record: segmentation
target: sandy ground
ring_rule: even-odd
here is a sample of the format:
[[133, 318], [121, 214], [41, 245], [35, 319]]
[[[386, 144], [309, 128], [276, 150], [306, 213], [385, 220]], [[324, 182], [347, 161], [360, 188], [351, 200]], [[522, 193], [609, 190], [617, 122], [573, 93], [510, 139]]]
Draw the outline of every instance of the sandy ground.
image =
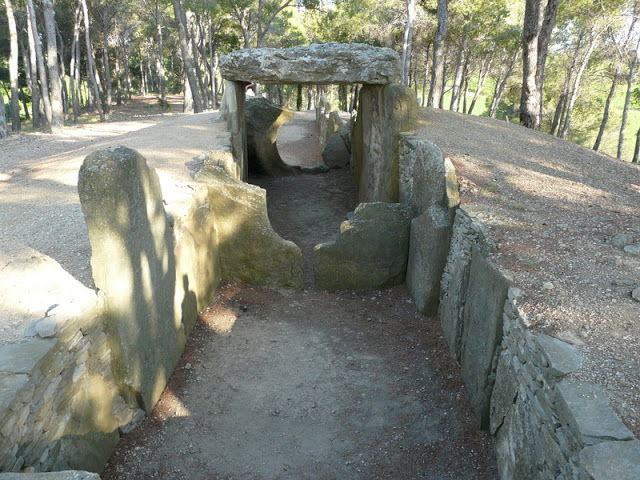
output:
[[[223, 284], [208, 309], [202, 313], [176, 371], [151, 416], [134, 433], [124, 437], [101, 478], [106, 479], [304, 479], [352, 478], [357, 479], [493, 479], [497, 476], [489, 436], [476, 430], [455, 363], [451, 360], [436, 320], [417, 313], [403, 286], [384, 291], [331, 294], [315, 291], [310, 273], [310, 248], [331, 237], [356, 201], [349, 171], [341, 170], [324, 175], [251, 179], [268, 189], [269, 213], [277, 233], [300, 244], [305, 254], [305, 289], [301, 291], [274, 291], [233, 284]], [[193, 116], [177, 115], [69, 129], [62, 136], [20, 135], [1, 144], [0, 223], [12, 245], [39, 250], [52, 257], [84, 284], [91, 287], [88, 241], [75, 190], [77, 171], [83, 158], [96, 149], [121, 144], [138, 148], [158, 171], [169, 208], [184, 195], [199, 152], [208, 150], [212, 113]], [[318, 162], [317, 134], [307, 113], [282, 129], [279, 144], [285, 160], [312, 165]], [[20, 326], [5, 325], [5, 338], [18, 334]]]

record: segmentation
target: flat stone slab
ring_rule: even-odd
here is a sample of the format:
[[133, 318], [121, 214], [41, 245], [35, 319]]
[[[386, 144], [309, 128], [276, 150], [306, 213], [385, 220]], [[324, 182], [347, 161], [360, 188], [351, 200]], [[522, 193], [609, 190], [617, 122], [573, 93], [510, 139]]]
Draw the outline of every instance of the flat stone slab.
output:
[[393, 49], [369, 46], [365, 44], [350, 44], [328, 43], [283, 49], [271, 48], [245, 49], [235, 51], [220, 58], [220, 71], [223, 78], [236, 81], [253, 81], [265, 84], [352, 84], [356, 83], [385, 85], [399, 82], [401, 71], [401, 64], [399, 55]]
[[582, 357], [577, 348], [567, 343], [552, 337], [542, 334], [538, 334], [537, 341], [539, 346], [548, 360], [552, 374], [557, 377], [566, 375], [580, 368], [582, 361]]
[[622, 422], [610, 406], [601, 386], [594, 383], [565, 380], [556, 386], [558, 394], [558, 413], [566, 418], [561, 421], [568, 421], [580, 435], [580, 440], [586, 445], [591, 445], [608, 440], [632, 440], [634, 437], [632, 433]]
[[22, 343], [0, 345], [0, 372], [6, 373], [23, 374], [29, 374], [36, 364], [52, 347], [56, 340], [34, 340]]
[[4, 411], [9, 405], [18, 391], [28, 380], [28, 375], [24, 374], [5, 374], [0, 376], [0, 412]]
[[635, 441], [617, 442], [606, 442], [584, 448], [580, 453], [579, 458], [581, 464], [587, 473], [595, 480], [636, 480], [640, 478], [640, 441], [634, 440]]
[[0, 480], [100, 480], [99, 474], [82, 471], [62, 471], [60, 472], [34, 473], [0, 473]]

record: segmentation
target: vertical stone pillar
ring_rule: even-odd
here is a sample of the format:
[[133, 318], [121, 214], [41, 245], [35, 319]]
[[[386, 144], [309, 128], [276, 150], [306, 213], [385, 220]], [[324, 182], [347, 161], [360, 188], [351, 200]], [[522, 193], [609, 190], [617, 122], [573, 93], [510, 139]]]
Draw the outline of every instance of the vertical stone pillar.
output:
[[105, 328], [113, 355], [112, 370], [123, 394], [150, 413], [168, 380], [180, 356], [179, 333], [182, 327], [176, 322], [173, 307], [175, 287], [175, 264], [172, 227], [165, 212], [159, 180], [154, 170], [148, 168], [146, 161], [137, 151], [120, 146], [113, 150], [104, 150], [96, 152], [85, 159], [79, 171], [78, 191], [92, 249], [91, 263], [95, 284], [105, 295]]
[[245, 113], [246, 109], [245, 90], [242, 82], [231, 81], [227, 80], [225, 84], [225, 89], [220, 110], [221, 115], [227, 122], [227, 129], [231, 134], [232, 152], [235, 163], [235, 170], [226, 172], [234, 178], [247, 182], [248, 170], [247, 137]]
[[360, 92], [358, 113], [354, 128], [352, 146], [352, 170], [358, 186], [360, 202], [372, 202], [379, 201], [396, 203], [399, 199], [398, 181], [399, 177], [400, 133], [414, 131], [417, 125], [418, 106], [415, 94], [410, 88], [397, 85], [364, 85]]

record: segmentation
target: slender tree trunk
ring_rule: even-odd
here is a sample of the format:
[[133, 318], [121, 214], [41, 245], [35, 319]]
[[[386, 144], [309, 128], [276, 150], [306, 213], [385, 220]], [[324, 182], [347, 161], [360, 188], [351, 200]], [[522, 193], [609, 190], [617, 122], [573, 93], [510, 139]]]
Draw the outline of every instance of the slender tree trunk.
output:
[[448, 28], [448, 0], [438, 0], [437, 5], [437, 11], [438, 25], [434, 41], [434, 47], [432, 67], [432, 81], [428, 99], [428, 106], [433, 107], [441, 107], [441, 103], [443, 95], [444, 65], [444, 53], [445, 39]]
[[185, 71], [193, 99], [193, 108], [195, 113], [202, 112], [202, 102], [200, 94], [195, 71], [194, 62], [189, 40], [187, 37], [187, 26], [185, 17], [180, 0], [173, 0], [175, 19], [178, 26], [180, 47]]
[[468, 48], [469, 34], [470, 25], [468, 22], [464, 28], [464, 36], [458, 52], [458, 56], [455, 73], [450, 106], [450, 111], [458, 111], [463, 79], [464, 67], [466, 63], [466, 56]]
[[416, 4], [416, 0], [407, 0], [407, 19], [406, 21], [403, 39], [402, 60], [402, 77], [401, 81], [402, 85], [408, 85], [408, 80], [412, 47], [413, 23], [415, 16]]
[[[36, 23], [36, 14], [32, 0], [27, 0], [27, 5], [30, 16], [30, 20], [32, 27], [32, 31], [34, 35], [34, 39], [38, 76], [40, 81], [41, 97], [45, 112], [45, 115], [50, 128], [52, 125], [52, 111], [51, 100], [49, 94], [49, 84], [45, 67], [44, 58], [42, 47], [38, 33]], [[54, 44], [55, 42], [55, 35], [54, 37]]]
[[575, 78], [568, 105], [567, 107], [566, 116], [560, 135], [561, 138], [565, 138], [569, 129], [571, 117], [579, 92], [581, 79], [591, 56], [598, 42], [599, 34], [594, 35], [596, 36], [592, 36], [589, 47], [583, 58]]
[[542, 120], [543, 106], [543, 97], [544, 73], [548, 51], [549, 43], [556, 20], [558, 6], [560, 0], [548, 0], [545, 9], [538, 39], [537, 58], [535, 79], [536, 79], [539, 109], [538, 115], [540, 124]]
[[120, 60], [119, 49], [116, 43], [115, 54], [115, 67], [116, 89], [116, 102], [119, 107], [122, 103], [122, 82], [121, 78], [122, 74], [121, 69], [121, 64]]
[[131, 89], [132, 91], [130, 72], [130, 66], [127, 47], [125, 42], [124, 35], [122, 35], [120, 41], [121, 39], [121, 47], [123, 58], [125, 77], [126, 100], [128, 101], [131, 100]]
[[89, 77], [89, 81], [92, 86], [95, 99], [95, 105], [98, 110], [101, 122], [105, 122], [105, 115], [102, 106], [102, 100], [98, 83], [94, 54], [90, 36], [89, 17], [86, 0], [81, 0], [84, 21], [85, 33], [85, 38], [87, 53], [87, 72]]
[[27, 14], [27, 29], [29, 45], [30, 68], [31, 78], [32, 109], [33, 123], [34, 128], [41, 128], [43, 123], [43, 118], [41, 108], [42, 97], [40, 88], [38, 82], [38, 68], [36, 46], [37, 31], [34, 32], [34, 28], [35, 22], [32, 22], [32, 16], [30, 8], [27, 6], [26, 10]]
[[[203, 76], [203, 69], [201, 65], [199, 52], [201, 51], [199, 47], [201, 43], [201, 36], [199, 33], [200, 28], [196, 28], [196, 23], [199, 23], [198, 19], [191, 13], [188, 16], [188, 21], [191, 27], [191, 36], [190, 34], [194, 63], [194, 67], [201, 95], [202, 108], [205, 110], [209, 109], [207, 90]], [[202, 56], [202, 61], [205, 61], [203, 54]]]
[[617, 152], [617, 158], [621, 160], [624, 140], [624, 131], [626, 126], [633, 87], [633, 82], [639, 59], [640, 49], [640, 37], [636, 46], [634, 57], [631, 63], [627, 77], [627, 89], [623, 111], [621, 125], [619, 133]]
[[163, 108], [167, 108], [166, 89], [166, 75], [164, 65], [164, 45], [163, 38], [162, 17], [162, 13], [158, 0], [156, 0], [155, 5], [156, 31], [158, 53], [157, 54], [157, 63], [156, 67], [159, 80], [159, 99]]
[[636, 163], [637, 165], [640, 152], [640, 128], [639, 128], [636, 134], [636, 140], [635, 144], [634, 153], [631, 163]]
[[67, 89], [65, 60], [66, 56], [65, 45], [61, 34], [59, 29], [56, 24], [56, 35], [59, 52], [60, 64], [59, 62], [60, 70], [60, 81], [62, 88], [63, 114], [66, 116], [69, 112], [69, 93]]
[[[112, 82], [110, 66], [108, 46], [108, 31], [107, 27], [109, 22], [105, 19], [103, 22], [103, 56], [104, 74], [105, 86], [106, 88], [104, 105], [105, 113], [109, 113], [111, 109], [112, 99], [113, 95], [112, 90]], [[104, 15], [107, 16], [106, 12]]]
[[185, 73], [183, 76], [183, 89], [184, 93], [183, 106], [183, 113], [194, 113], [193, 97], [189, 82], [187, 78]]
[[79, 56], [78, 52], [77, 52], [79, 40], [79, 28], [80, 16], [79, 5], [76, 9], [74, 21], [74, 29], [72, 41], [70, 61], [69, 70], [70, 68], [70, 87], [72, 100], [73, 116], [73, 123], [77, 123], [79, 114], [79, 105], [77, 87], [79, 83], [79, 79], [77, 78], [76, 65], [76, 61]]
[[12, 131], [21, 131], [20, 104], [19, 74], [18, 69], [19, 50], [18, 45], [18, 37], [15, 18], [10, 0], [4, 0], [7, 15], [10, 39], [9, 73], [11, 88], [11, 115]]
[[490, 118], [495, 118], [499, 104], [506, 88], [508, 81], [517, 62], [519, 57], [520, 52], [516, 50], [502, 80], [496, 82], [496, 87], [492, 101], [489, 114]]
[[[19, 48], [23, 61], [23, 67], [25, 75], [27, 87], [30, 92], [32, 92], [33, 88], [31, 72], [31, 65], [29, 51], [24, 45], [23, 36], [19, 34], [18, 39]], [[23, 108], [25, 112], [25, 116], [27, 120], [31, 119], [27, 103], [27, 99], [23, 92], [20, 92], [20, 97], [23, 103]], [[32, 96], [32, 102], [36, 100]]]
[[[617, 64], [615, 70], [614, 76], [610, 90], [606, 100], [603, 115], [598, 134], [593, 147], [593, 150], [598, 151], [600, 147], [607, 124], [609, 116], [610, 105], [614, 95], [621, 72], [620, 64]], [[637, 142], [636, 147], [637, 149]]]
[[51, 0], [42, 0], [44, 12], [46, 37], [47, 37], [47, 65], [49, 76], [49, 80], [51, 87], [51, 120], [50, 124], [52, 132], [60, 132], [64, 126], [64, 117], [62, 97], [62, 91], [60, 79], [60, 74], [58, 62], [58, 56], [55, 19], [55, 14]]
[[481, 92], [484, 87], [493, 59], [492, 57], [488, 57], [482, 62], [480, 71], [478, 75], [478, 82], [469, 109], [468, 114], [472, 114], [476, 104], [478, 98]]
[[5, 107], [4, 100], [0, 91], [0, 139], [4, 139], [4, 138], [8, 137], [9, 132], [5, 112]]

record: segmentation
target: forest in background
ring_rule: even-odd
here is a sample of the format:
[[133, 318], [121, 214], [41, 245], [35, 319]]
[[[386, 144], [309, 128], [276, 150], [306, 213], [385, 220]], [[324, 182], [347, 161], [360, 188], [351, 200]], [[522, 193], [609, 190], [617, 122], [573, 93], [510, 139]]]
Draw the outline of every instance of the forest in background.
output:
[[[403, 83], [414, 89], [420, 104], [476, 115], [485, 115], [522, 124], [567, 139], [627, 161], [637, 161], [640, 132], [640, 88], [636, 87], [640, 57], [640, 2], [636, 0], [3, 0], [0, 15], [0, 103], [5, 104], [5, 111], [0, 109], [0, 138], [10, 131], [58, 131], [64, 124], [107, 119], [113, 106], [128, 102], [133, 95], [156, 96], [160, 105], [166, 106], [168, 94], [184, 94], [184, 111], [197, 112], [218, 108], [224, 86], [218, 72], [219, 57], [238, 48], [283, 47], [330, 42], [356, 42], [392, 48], [403, 57]], [[263, 94], [292, 108], [314, 108], [319, 88], [288, 85], [262, 87]], [[337, 107], [346, 110], [356, 109], [357, 86], [324, 88]]]

